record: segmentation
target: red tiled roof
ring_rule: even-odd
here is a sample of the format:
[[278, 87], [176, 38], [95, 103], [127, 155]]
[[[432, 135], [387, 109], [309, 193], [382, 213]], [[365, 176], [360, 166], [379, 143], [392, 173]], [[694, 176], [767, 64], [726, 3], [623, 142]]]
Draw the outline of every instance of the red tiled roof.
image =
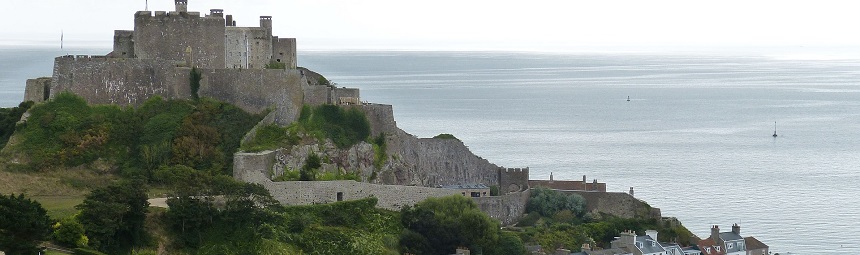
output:
[[724, 249], [720, 248], [718, 252], [717, 247], [718, 247], [716, 244], [712, 239], [708, 238], [700, 241], [696, 244], [699, 248], [703, 255], [724, 255], [725, 253]]

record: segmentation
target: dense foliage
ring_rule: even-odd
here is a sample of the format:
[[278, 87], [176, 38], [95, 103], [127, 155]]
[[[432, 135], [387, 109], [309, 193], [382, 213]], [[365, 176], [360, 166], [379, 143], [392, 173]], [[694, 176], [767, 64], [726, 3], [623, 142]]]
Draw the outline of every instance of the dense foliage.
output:
[[37, 254], [40, 250], [38, 245], [42, 240], [46, 240], [51, 232], [51, 228], [52, 222], [47, 215], [46, 211], [39, 203], [24, 197], [22, 193], [17, 196], [13, 195], [4, 195], [0, 194], [0, 250], [10, 255], [25, 254]]
[[33, 101], [21, 102], [17, 107], [7, 108], [0, 108], [0, 148], [4, 147], [8, 141], [10, 137], [15, 131], [16, 127], [16, 123], [20, 120], [24, 112], [25, 112], [33, 105]]
[[[582, 196], [575, 194], [567, 194], [543, 188], [535, 188], [531, 190], [531, 196], [527, 204], [527, 212], [536, 212], [546, 217], [550, 217], [555, 216], [560, 213], [567, 214], [572, 214], [571, 216], [579, 217], [583, 215], [585, 208], [585, 201]], [[559, 215], [559, 217], [564, 217], [564, 215]]]
[[[509, 236], [502, 239], [505, 245], [500, 245], [500, 237], [501, 233], [498, 222], [490, 218], [478, 208], [474, 201], [462, 196], [450, 196], [439, 198], [429, 198], [417, 204], [414, 208], [406, 207], [401, 210], [401, 220], [405, 229], [400, 237], [401, 252], [406, 252], [416, 254], [448, 254], [452, 252], [458, 247], [468, 247], [474, 252], [486, 254], [523, 254], [522, 241], [514, 240]], [[499, 249], [503, 247], [507, 248], [505, 250]]]
[[141, 181], [125, 181], [107, 187], [93, 190], [82, 203], [75, 208], [81, 210], [78, 219], [83, 226], [86, 234], [89, 238], [89, 246], [103, 252], [113, 254], [126, 253], [135, 246], [143, 244], [146, 239], [144, 224], [149, 203], [147, 202], [146, 187]]
[[311, 136], [319, 140], [329, 139], [339, 148], [346, 148], [366, 140], [370, 135], [370, 125], [364, 113], [356, 107], [342, 108], [335, 105], [321, 105], [314, 107], [305, 105], [301, 111], [298, 121], [287, 127], [279, 127], [275, 125], [266, 125], [257, 129], [254, 139], [243, 145], [243, 151], [258, 151], [296, 145], [301, 139], [299, 134]]
[[125, 176], [134, 176], [152, 179], [155, 170], [162, 166], [183, 165], [214, 174], [231, 174], [232, 154], [238, 149], [242, 136], [261, 119], [262, 115], [251, 115], [232, 105], [205, 99], [196, 101], [177, 100], [165, 101], [158, 97], [152, 98], [136, 109], [105, 105], [90, 106], [80, 97], [67, 93], [61, 93], [51, 101], [32, 107], [30, 120], [19, 128], [22, 142], [14, 147], [13, 152], [25, 153], [29, 161], [24, 169], [37, 170], [59, 166], [71, 167], [93, 163], [98, 159], [114, 163]]

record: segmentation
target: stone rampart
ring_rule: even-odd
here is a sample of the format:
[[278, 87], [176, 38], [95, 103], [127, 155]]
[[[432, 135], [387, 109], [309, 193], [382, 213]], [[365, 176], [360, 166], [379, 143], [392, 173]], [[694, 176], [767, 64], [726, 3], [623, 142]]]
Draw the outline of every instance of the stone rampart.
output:
[[399, 130], [396, 125], [396, 122], [394, 118], [393, 108], [391, 105], [379, 104], [363, 104], [360, 109], [364, 112], [371, 126], [371, 136], [377, 136], [381, 133], [392, 134], [396, 134]]
[[297, 118], [303, 103], [302, 86], [304, 82], [298, 70], [266, 69], [202, 69], [201, 88], [198, 92], [200, 96], [209, 97], [231, 103], [251, 113], [259, 113], [271, 108], [274, 112], [274, 122], [281, 125], [286, 125], [292, 122]]
[[[398, 210], [407, 205], [413, 205], [428, 198], [455, 195], [461, 195], [462, 190], [413, 186], [375, 184], [352, 181], [301, 181], [275, 182], [271, 181], [272, 168], [280, 154], [276, 151], [265, 151], [257, 153], [237, 153], [234, 157], [234, 178], [239, 180], [263, 185], [272, 195], [279, 202], [286, 205], [304, 205], [329, 203], [339, 201], [362, 199], [373, 196], [378, 199], [377, 207], [393, 210]], [[472, 198], [483, 212], [507, 225], [514, 224], [525, 212], [525, 207], [530, 193], [527, 191], [510, 193], [503, 196]]]
[[439, 197], [453, 195], [460, 195], [460, 190], [396, 185], [383, 185], [352, 181], [319, 181], [305, 182], [301, 181], [279, 182], [273, 182], [268, 174], [275, 156], [275, 151], [267, 151], [259, 153], [237, 153], [234, 158], [234, 178], [244, 181], [263, 185], [272, 195], [276, 199], [284, 205], [303, 205], [328, 203], [343, 200], [353, 200], [365, 198], [372, 196], [378, 198], [378, 207], [393, 210], [398, 210], [406, 205], [413, 205], [430, 197]]
[[510, 193], [500, 196], [496, 196], [473, 198], [481, 210], [486, 213], [492, 218], [499, 220], [504, 225], [513, 225], [525, 214], [527, 202], [531, 192], [527, 189], [526, 191]]
[[188, 98], [190, 94], [189, 79], [190, 69], [184, 68], [177, 68], [163, 61], [146, 59], [109, 58], [102, 56], [70, 56], [55, 57], [54, 71], [49, 95], [52, 98], [62, 91], [68, 91], [81, 96], [90, 104], [140, 105], [149, 98], [157, 95], [167, 99], [180, 98]]
[[634, 197], [627, 193], [619, 192], [599, 192], [577, 191], [558, 191], [564, 193], [581, 195], [586, 201], [586, 210], [590, 212], [600, 212], [605, 213], [623, 218], [630, 218], [639, 217], [661, 219], [661, 214], [659, 208], [654, 208], [642, 201]]
[[595, 180], [594, 182], [578, 181], [556, 180], [529, 180], [529, 186], [534, 188], [535, 187], [542, 187], [550, 189], [565, 190], [593, 191], [606, 192], [606, 183], [599, 183]]
[[25, 92], [23, 101], [32, 101], [37, 103], [42, 102], [48, 99], [50, 95], [49, 94], [51, 82], [51, 78], [43, 77], [42, 78], [28, 79], [26, 82]]
[[331, 98], [331, 90], [329, 86], [323, 85], [309, 85], [305, 84], [303, 86], [304, 100], [305, 104], [315, 106], [325, 104], [331, 104], [332, 102], [328, 100]]

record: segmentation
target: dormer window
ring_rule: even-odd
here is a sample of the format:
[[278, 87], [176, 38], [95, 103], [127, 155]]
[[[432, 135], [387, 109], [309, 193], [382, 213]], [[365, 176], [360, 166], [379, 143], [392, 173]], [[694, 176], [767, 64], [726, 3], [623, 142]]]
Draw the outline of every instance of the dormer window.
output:
[[705, 251], [706, 249], [706, 253], [710, 253], [711, 252], [711, 248], [710, 247], [706, 247]]
[[734, 243], [728, 242], [730, 243], [726, 243], [727, 247], [727, 251], [729, 249], [733, 249], [734, 247]]
[[743, 242], [739, 242], [738, 241], [737, 246], [739, 249], [743, 249], [744, 245], [744, 244]]
[[636, 246], [639, 248], [642, 248], [643, 246], [644, 245], [640, 242], [636, 242]]
[[720, 246], [715, 246], [716, 251], [719, 252], [720, 252]]

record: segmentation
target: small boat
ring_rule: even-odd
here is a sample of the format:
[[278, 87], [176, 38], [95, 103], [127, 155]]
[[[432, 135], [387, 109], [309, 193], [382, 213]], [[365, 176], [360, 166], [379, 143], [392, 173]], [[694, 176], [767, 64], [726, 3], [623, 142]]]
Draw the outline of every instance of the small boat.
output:
[[778, 136], [776, 130], [776, 121], [774, 124], [774, 132], [772, 136], [775, 138]]
[[628, 96], [627, 99], [628, 102], [631, 101], [630, 98], [630, 96]]

